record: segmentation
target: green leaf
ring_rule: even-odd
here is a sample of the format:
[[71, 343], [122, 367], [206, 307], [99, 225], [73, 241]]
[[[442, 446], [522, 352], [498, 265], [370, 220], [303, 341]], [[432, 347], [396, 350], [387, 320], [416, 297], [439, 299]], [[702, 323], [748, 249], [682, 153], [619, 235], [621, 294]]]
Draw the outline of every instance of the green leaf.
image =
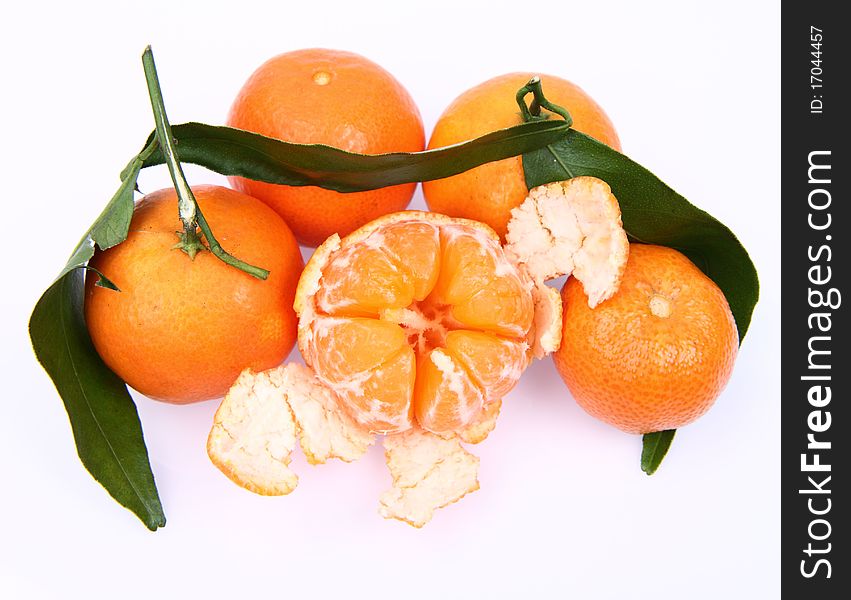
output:
[[118, 291], [118, 287], [101, 273], [87, 265], [95, 251], [95, 243], [104, 250], [126, 240], [134, 207], [134, 191], [143, 160], [136, 156], [122, 174], [121, 185], [104, 210], [79, 243], [56, 280], [40, 298], [30, 318], [30, 336], [36, 356], [53, 381], [63, 401], [70, 420], [79, 457], [87, 469], [117, 501], [132, 511], [152, 530], [165, 525], [165, 519], [152, 474], [136, 408], [124, 383], [102, 362], [91, 341], [84, 320], [84, 271], [88, 270], [98, 274], [98, 285]]
[[55, 281], [60, 279], [69, 273], [78, 269], [89, 270], [97, 274], [99, 278], [97, 284], [102, 287], [118, 291], [118, 287], [102, 273], [98, 270], [88, 266], [87, 262], [91, 259], [94, 254], [94, 242], [89, 231], [87, 233], [77, 246], [63, 269]]
[[[503, 159], [541, 148], [564, 137], [569, 128], [563, 120], [529, 122], [494, 132], [467, 142], [443, 148], [414, 153], [395, 153], [375, 155], [358, 154], [319, 144], [299, 144], [286, 142], [233, 128], [194, 123], [172, 126], [173, 137], [177, 140], [181, 161], [200, 165], [224, 175], [235, 175], [266, 182], [296, 186], [312, 185], [343, 192], [360, 191], [401, 184], [449, 177], [485, 163]], [[143, 163], [145, 167], [163, 163], [163, 156], [152, 134], [141, 154], [149, 154]]]
[[93, 257], [95, 250], [95, 243], [103, 250], [116, 245], [126, 239], [134, 209], [134, 192], [143, 161], [141, 155], [134, 158], [121, 174], [121, 184], [101, 214], [80, 241], [57, 278], [59, 280], [72, 271], [78, 269], [88, 269], [98, 274], [98, 285], [118, 291], [118, 287], [100, 272], [87, 266], [88, 261]]
[[620, 153], [586, 135], [572, 129], [558, 141], [541, 149], [523, 155], [523, 164], [527, 185], [530, 189], [538, 185], [579, 176], [593, 176], [606, 181], [619, 201], [625, 230], [633, 241], [669, 246], [682, 252], [716, 283], [726, 296], [737, 325], [740, 342], [744, 337], [750, 323], [752, 313], [759, 296], [759, 284], [756, 270], [747, 252], [729, 228], [706, 212], [691, 204], [647, 169]]
[[658, 432], [644, 434], [642, 440], [643, 445], [641, 459], [641, 468], [648, 476], [654, 474], [667, 454], [676, 433], [675, 429]]
[[29, 325], [30, 335], [37, 358], [52, 379], [63, 401], [70, 420], [79, 457], [87, 469], [117, 501], [135, 513], [149, 529], [154, 530], [165, 525], [165, 518], [153, 477], [136, 408], [124, 383], [102, 362], [91, 341], [83, 317], [84, 271], [73, 267], [53, 283], [39, 300], [32, 314]]
[[138, 157], [131, 162], [128, 170], [123, 175], [121, 185], [91, 229], [90, 233], [92, 238], [102, 250], [115, 246], [126, 239], [134, 209], [134, 193], [139, 173], [142, 167], [142, 162]]

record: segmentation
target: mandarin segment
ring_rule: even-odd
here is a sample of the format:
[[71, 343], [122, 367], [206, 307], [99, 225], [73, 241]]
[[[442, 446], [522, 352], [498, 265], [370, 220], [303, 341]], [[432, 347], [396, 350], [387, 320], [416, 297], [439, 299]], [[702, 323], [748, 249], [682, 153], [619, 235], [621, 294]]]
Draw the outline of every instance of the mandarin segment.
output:
[[433, 290], [440, 272], [440, 239], [438, 227], [424, 222], [404, 222], [389, 225], [378, 234], [369, 238], [376, 237], [384, 251], [394, 259], [397, 265], [408, 273], [412, 281], [414, 289], [413, 298], [417, 301], [423, 301]]
[[429, 355], [420, 359], [417, 370], [414, 404], [417, 421], [424, 430], [439, 434], [447, 434], [463, 428], [471, 422], [481, 410], [484, 402], [484, 395], [457, 358], [442, 349], [436, 348]]
[[440, 277], [433, 293], [433, 302], [452, 306], [451, 315], [463, 326], [479, 329], [484, 329], [507, 335], [521, 336], [529, 329], [533, 316], [533, 308], [527, 283], [521, 280], [519, 271], [509, 263], [500, 246], [478, 232], [450, 226], [445, 228], [442, 235], [443, 245], [443, 260]]
[[401, 308], [410, 304], [414, 297], [414, 286], [411, 276], [397, 265], [389, 256], [380, 249], [364, 244], [358, 244], [345, 249], [336, 254], [323, 272], [323, 281], [317, 296], [317, 306], [323, 312], [334, 315], [361, 316], [378, 316], [382, 308]]
[[445, 227], [441, 235], [442, 251], [442, 262], [439, 277], [433, 293], [434, 301], [438, 303], [452, 305], [467, 299], [494, 279], [497, 266], [497, 256], [492, 246], [499, 246], [495, 244], [488, 244], [481, 234], [458, 227]]
[[528, 345], [524, 342], [501, 338], [493, 334], [474, 331], [456, 330], [448, 333], [446, 337], [446, 350], [459, 360], [486, 395], [488, 401], [497, 400], [509, 392], [518, 382], [528, 363], [527, 353]]
[[413, 416], [413, 405], [412, 401], [416, 374], [416, 358], [413, 350], [407, 346], [402, 348], [386, 361], [372, 369], [355, 374], [350, 377], [337, 380], [328, 379], [326, 374], [316, 371], [319, 378], [335, 391], [346, 409], [356, 421], [371, 431], [378, 433], [390, 433], [403, 431], [411, 427]]
[[388, 321], [373, 319], [318, 316], [314, 322], [312, 352], [312, 359], [318, 368], [325, 376], [333, 381], [345, 380], [365, 371], [375, 368], [395, 354], [407, 344], [405, 331], [399, 326]]
[[452, 308], [452, 316], [467, 327], [489, 331], [503, 335], [522, 337], [530, 328], [534, 315], [534, 306], [529, 290], [531, 286], [524, 285], [516, 274], [513, 273], [495, 278], [468, 298], [457, 303]]
[[362, 425], [373, 431], [382, 432], [402, 430], [410, 426], [412, 397], [415, 373], [413, 351], [408, 347], [405, 332], [396, 324], [378, 319], [317, 316], [312, 324], [312, 335], [305, 358], [314, 366], [321, 381], [335, 391], [347, 411]]

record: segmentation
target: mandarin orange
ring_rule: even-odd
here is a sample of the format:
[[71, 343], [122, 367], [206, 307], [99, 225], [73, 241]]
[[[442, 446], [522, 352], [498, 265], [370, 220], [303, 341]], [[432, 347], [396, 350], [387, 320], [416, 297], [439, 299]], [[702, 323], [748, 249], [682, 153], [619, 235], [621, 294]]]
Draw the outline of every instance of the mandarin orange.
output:
[[591, 415], [629, 433], [646, 433], [678, 428], [695, 420], [710, 408], [730, 378], [738, 347], [737, 329], [725, 297], [721, 290], [686, 257], [674, 249], [651, 245], [632, 244], [620, 289], [610, 298], [591, 310], [581, 284], [571, 277], [563, 287], [564, 323], [561, 346], [553, 356], [557, 368], [578, 404]]
[[[511, 210], [521, 204], [528, 194], [523, 173], [521, 156], [488, 163], [455, 176], [422, 183], [426, 202], [431, 210], [452, 216], [476, 220], [488, 224], [504, 239]], [[463, 93], [449, 105], [438, 120], [428, 144], [429, 149], [452, 145], [523, 122], [514, 95], [535, 74], [519, 72], [495, 77]], [[569, 81], [548, 75], [542, 75], [543, 90], [550, 101], [566, 108], [572, 116], [575, 128], [620, 151], [620, 141], [611, 121], [600, 106], [579, 87]]]
[[191, 188], [215, 235], [226, 251], [247, 262], [270, 270], [269, 279], [262, 281], [222, 262], [209, 251], [202, 251], [192, 260], [183, 252], [173, 248], [178, 239], [174, 232], [181, 229], [174, 189], [161, 190], [145, 196], [136, 207], [126, 242], [96, 254], [89, 264], [112, 280], [122, 290], [118, 292], [93, 285], [96, 277], [87, 277], [84, 313], [93, 344], [107, 365], [133, 388], [150, 397], [174, 403], [186, 403], [222, 396], [244, 368], [267, 369], [280, 364], [294, 346], [297, 324], [292, 302], [303, 263], [296, 240], [280, 216], [257, 199], [223, 187], [201, 186]]
[[[246, 82], [232, 105], [227, 121], [228, 125], [293, 142], [326, 144], [359, 153], [413, 152], [424, 149], [424, 131], [419, 111], [405, 88], [387, 71], [362, 56], [348, 52], [324, 49], [306, 49], [278, 55], [260, 66]], [[312, 186], [296, 187], [277, 185], [231, 176], [230, 181], [234, 187], [267, 203], [283, 217], [302, 244], [316, 246], [334, 232], [344, 236], [358, 227], [382, 215], [404, 209], [414, 193], [415, 183], [345, 194]]]

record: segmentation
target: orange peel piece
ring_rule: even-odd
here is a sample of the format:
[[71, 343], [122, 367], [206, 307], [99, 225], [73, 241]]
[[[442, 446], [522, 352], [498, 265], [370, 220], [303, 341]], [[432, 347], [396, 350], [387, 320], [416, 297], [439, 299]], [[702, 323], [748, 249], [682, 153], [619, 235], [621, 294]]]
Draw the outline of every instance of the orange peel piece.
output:
[[478, 475], [479, 459], [465, 450], [457, 437], [446, 439], [418, 428], [414, 428], [405, 432], [385, 437], [384, 444], [387, 464], [393, 479], [393, 487], [383, 493], [380, 499], [379, 513], [385, 518], [399, 519], [419, 529], [432, 518], [434, 511], [457, 501], [467, 494], [479, 489]]
[[474, 421], [467, 425], [464, 429], [459, 432], [459, 436], [462, 441], [471, 444], [478, 444], [485, 440], [495, 427], [498, 416], [501, 408], [502, 400], [500, 399], [495, 401], [487, 403]]
[[530, 336], [532, 356], [539, 359], [558, 350], [561, 344], [562, 336], [563, 307], [561, 297], [557, 290], [543, 283], [535, 284], [532, 292], [535, 309], [535, 315], [532, 332]]
[[245, 370], [228, 392], [216, 413], [207, 444], [207, 451], [211, 460], [223, 473], [240, 486], [262, 495], [286, 495], [294, 490], [299, 480], [289, 466], [297, 439], [309, 463], [318, 464], [335, 457], [349, 463], [361, 457], [374, 441], [374, 436], [338, 408], [338, 401], [333, 392], [316, 379], [312, 371], [303, 365], [292, 363], [257, 373]]
[[309, 463], [320, 464], [334, 458], [347, 462], [353, 462], [365, 454], [368, 448], [375, 441], [375, 436], [366, 429], [360, 426], [343, 411], [339, 410], [338, 401], [333, 392], [317, 380], [312, 370], [300, 364], [292, 363], [278, 369], [284, 373], [284, 385], [285, 401], [289, 404], [298, 427], [300, 445]]
[[511, 211], [512, 216], [508, 224], [506, 251], [513, 255], [519, 264], [525, 265], [533, 280], [539, 283], [565, 275], [571, 275], [581, 281], [591, 309], [617, 292], [625, 269], [629, 251], [628, 237], [623, 229], [619, 205], [608, 184], [597, 178], [584, 176], [538, 186], [532, 189], [524, 202]]
[[211, 460], [224, 474], [238, 485], [261, 495], [286, 495], [294, 490], [298, 482], [298, 477], [289, 467], [292, 452], [296, 444], [297, 427], [289, 406], [284, 400], [280, 390], [282, 375], [278, 370], [256, 373], [247, 370], [242, 372], [223, 400], [214, 417], [214, 423], [207, 440], [207, 453]]

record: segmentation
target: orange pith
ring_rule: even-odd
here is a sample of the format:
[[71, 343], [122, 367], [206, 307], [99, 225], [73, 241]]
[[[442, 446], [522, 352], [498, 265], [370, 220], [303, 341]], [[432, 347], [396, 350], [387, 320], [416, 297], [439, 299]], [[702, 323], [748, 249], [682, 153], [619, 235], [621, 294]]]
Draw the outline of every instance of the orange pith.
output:
[[719, 288], [683, 255], [673, 249], [632, 243], [624, 276], [618, 291], [594, 309], [589, 309], [583, 287], [572, 277], [563, 288], [564, 326], [561, 347], [553, 356], [557, 368], [577, 402], [590, 414], [627, 432], [644, 433], [677, 428], [695, 420], [709, 409], [730, 378], [738, 346], [737, 330], [726, 299]]
[[[386, 433], [408, 430], [415, 421], [423, 428], [439, 434], [455, 433], [473, 421], [487, 403], [497, 400], [511, 390], [528, 363], [526, 336], [532, 324], [533, 310], [529, 279], [506, 258], [495, 234], [482, 224], [416, 211], [385, 216], [340, 241], [334, 237], [319, 249], [306, 270], [298, 291], [308, 296], [295, 301], [301, 312], [299, 343], [306, 361], [314, 368], [318, 377], [334, 389], [348, 413], [374, 431]], [[321, 270], [315, 290], [306, 291], [310, 272]], [[323, 250], [330, 242], [338, 244], [329, 254]]]

